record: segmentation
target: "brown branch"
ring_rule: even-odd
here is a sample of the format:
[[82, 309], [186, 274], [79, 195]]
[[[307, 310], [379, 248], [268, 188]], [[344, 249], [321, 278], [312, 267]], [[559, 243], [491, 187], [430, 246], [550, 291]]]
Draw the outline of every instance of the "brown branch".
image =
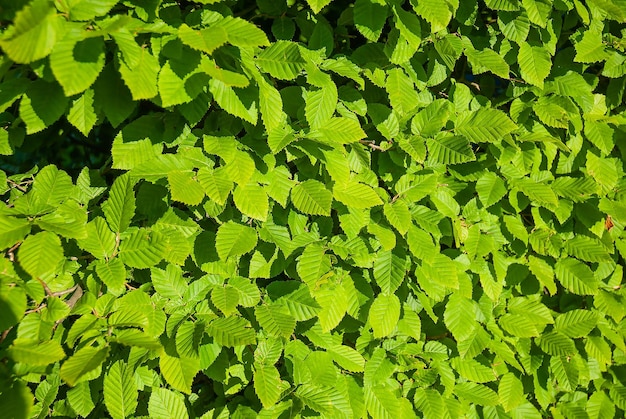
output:
[[38, 277], [36, 279], [38, 280], [43, 287], [45, 291], [47, 296], [54, 296], [52, 292], [49, 288], [45, 282]]
[[360, 144], [364, 144], [375, 150], [381, 151], [383, 152], [387, 151], [385, 149], [377, 145], [372, 141], [366, 140], [360, 140]]
[[74, 287], [61, 291], [56, 292], [51, 294], [51, 296], [55, 296], [56, 297], [65, 295], [70, 293], [77, 289], [80, 286], [76, 285]]
[[67, 300], [66, 304], [71, 308], [73, 308], [83, 295], [83, 289], [78, 284], [73, 288], [74, 292], [71, 297]]

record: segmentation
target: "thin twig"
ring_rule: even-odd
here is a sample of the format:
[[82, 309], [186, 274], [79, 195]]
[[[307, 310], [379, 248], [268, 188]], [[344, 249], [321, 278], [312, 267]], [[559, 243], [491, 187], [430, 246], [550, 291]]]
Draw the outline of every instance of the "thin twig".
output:
[[38, 312], [40, 311], [47, 306], [45, 303], [43, 303], [37, 307], [36, 308], [25, 311], [24, 314], [25, 315]]
[[366, 140], [360, 140], [360, 144], [364, 144], [375, 150], [378, 150], [383, 152], [387, 151], [385, 149], [377, 145], [372, 141]]
[[45, 291], [47, 296], [53, 296], [53, 294], [51, 290], [49, 288], [45, 282], [38, 277], [36, 279], [38, 280], [43, 287]]
[[51, 295], [56, 297], [65, 295], [70, 293], [77, 289], [80, 286], [76, 285], [74, 287], [61, 291], [56, 292], [51, 294]]
[[83, 295], [83, 289], [77, 284], [74, 288], [74, 292], [71, 297], [67, 300], [66, 304], [71, 308], [73, 308]]

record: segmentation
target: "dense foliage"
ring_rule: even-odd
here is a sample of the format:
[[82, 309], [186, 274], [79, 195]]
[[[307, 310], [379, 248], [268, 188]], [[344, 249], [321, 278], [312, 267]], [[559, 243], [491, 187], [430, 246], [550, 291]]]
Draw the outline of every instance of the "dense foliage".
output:
[[623, 290], [626, 212], [626, 120], [622, 101], [626, 84], [626, 2], [622, 0], [256, 0], [22, 0], [0, 5], [0, 153], [5, 155], [0, 173], [0, 415], [4, 418], [84, 417], [217, 418], [369, 417], [622, 418], [626, 410], [626, 308]]

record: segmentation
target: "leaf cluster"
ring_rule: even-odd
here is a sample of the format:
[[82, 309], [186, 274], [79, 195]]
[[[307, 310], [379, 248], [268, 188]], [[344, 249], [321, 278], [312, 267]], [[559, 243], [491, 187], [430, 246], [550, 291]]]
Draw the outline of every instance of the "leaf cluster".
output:
[[[7, 156], [0, 180], [0, 413], [13, 418], [73, 417], [152, 418], [457, 418], [623, 417], [626, 411], [626, 309], [623, 283], [626, 252], [626, 122], [623, 102], [626, 83], [626, 6], [622, 0], [355, 0], [256, 0], [31, 0], [0, 9], [0, 154]], [[102, 167], [41, 164], [28, 171], [8, 169], [23, 148], [44, 146], [46, 139], [62, 137], [108, 149]]]

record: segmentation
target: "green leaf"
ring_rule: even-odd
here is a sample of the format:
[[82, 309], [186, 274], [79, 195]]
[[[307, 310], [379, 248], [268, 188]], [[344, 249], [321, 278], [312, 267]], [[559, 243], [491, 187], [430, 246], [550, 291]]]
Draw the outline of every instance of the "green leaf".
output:
[[585, 125], [584, 129], [585, 135], [595, 146], [599, 148], [604, 155], [610, 154], [615, 145], [614, 136], [614, 131], [608, 124], [597, 122], [585, 121]]
[[330, 257], [325, 254], [325, 250], [320, 244], [309, 244], [305, 249], [299, 258], [296, 268], [298, 274], [304, 283], [308, 285], [311, 289], [315, 287], [318, 280], [331, 270], [332, 267]]
[[337, 104], [338, 96], [336, 84], [329, 82], [319, 89], [308, 91], [307, 94], [305, 104], [305, 116], [311, 128], [318, 128], [323, 127], [326, 122], [331, 118], [335, 111]]
[[364, 37], [373, 42], [375, 42], [380, 38], [387, 16], [387, 7], [385, 3], [381, 1], [371, 0], [356, 0], [353, 11], [354, 19], [354, 23], [357, 29]]
[[373, 418], [390, 419], [399, 417], [401, 407], [398, 399], [391, 389], [381, 386], [367, 386], [364, 388], [365, 404], [369, 413]]
[[267, 408], [276, 404], [279, 400], [282, 392], [281, 389], [282, 385], [280, 375], [277, 369], [272, 365], [263, 365], [255, 364], [253, 379], [254, 381], [254, 388], [257, 395], [261, 401], [263, 407]]
[[567, 258], [565, 259], [559, 259], [556, 264], [555, 269], [556, 277], [563, 286], [574, 294], [583, 295], [593, 295], [597, 292], [598, 286], [597, 280], [589, 267], [576, 259]]
[[404, 200], [400, 199], [393, 202], [385, 204], [383, 208], [384, 214], [389, 223], [401, 233], [399, 234], [405, 235], [412, 224], [412, 219], [408, 205]]
[[338, 144], [347, 144], [357, 142], [367, 136], [361, 127], [358, 121], [345, 117], [333, 117], [324, 124], [324, 126], [311, 131], [308, 137], [321, 140], [335, 145]]
[[332, 0], [307, 0], [307, 2], [315, 14], [317, 14], [326, 6], [331, 3]]
[[586, 162], [587, 172], [595, 181], [599, 185], [601, 190], [606, 193], [616, 186], [619, 178], [619, 173], [621, 169], [618, 169], [619, 165], [615, 159], [611, 159], [598, 157], [592, 152], [588, 151], [585, 157]]
[[521, 43], [518, 55], [518, 62], [520, 67], [521, 75], [527, 82], [540, 88], [543, 88], [545, 79], [550, 73], [552, 65], [550, 54], [545, 47], [531, 46], [527, 43]]
[[256, 344], [256, 335], [254, 329], [251, 328], [248, 321], [240, 317], [231, 317], [219, 318], [212, 321], [207, 328], [207, 333], [212, 336], [215, 342], [223, 346], [234, 347], [232, 346], [251, 345]]
[[530, 22], [527, 16], [523, 14], [502, 12], [498, 14], [498, 24], [501, 31], [506, 38], [520, 45], [526, 41], [530, 31]]
[[490, 8], [497, 10], [516, 11], [521, 10], [519, 5], [518, 0], [487, 0], [486, 5]]
[[416, 13], [430, 23], [431, 27], [431, 32], [434, 33], [438, 32], [446, 27], [452, 18], [452, 4], [447, 0], [442, 1], [436, 0], [429, 0], [421, 1], [411, 0], [411, 3]]
[[80, 21], [87, 21], [99, 16], [105, 16], [120, 0], [74, 0], [72, 1], [62, 1], [61, 4], [60, 10], [70, 14], [71, 20]]
[[384, 204], [377, 193], [369, 186], [365, 184], [352, 181], [344, 185], [336, 185], [333, 189], [333, 194], [334, 198], [348, 206], [353, 208], [362, 209], [368, 208]]
[[110, 292], [115, 295], [120, 295], [124, 293], [125, 289], [127, 272], [121, 260], [116, 258], [107, 261], [99, 260], [95, 262], [95, 269], [98, 276], [107, 287]]
[[326, 333], [336, 328], [345, 316], [349, 307], [348, 292], [345, 287], [334, 283], [326, 283], [327, 275], [318, 280], [312, 292], [317, 302], [321, 306], [321, 310], [317, 313], [322, 332]]
[[434, 418], [441, 414], [441, 412], [447, 411], [441, 395], [437, 390], [431, 389], [417, 388], [415, 395], [415, 405], [418, 410], [424, 413], [424, 417]]
[[374, 267], [373, 271], [374, 277], [382, 292], [385, 295], [393, 294], [400, 286], [404, 280], [406, 273], [406, 261], [402, 254], [398, 251], [386, 251], [380, 253], [374, 263]]
[[26, 294], [22, 288], [18, 287], [14, 287], [0, 286], [0, 330], [8, 330], [20, 322], [24, 316], [27, 306], [27, 299]]
[[239, 256], [251, 252], [255, 247], [257, 243], [257, 233], [253, 228], [230, 221], [219, 227], [216, 237], [215, 246], [220, 259], [226, 259], [233, 256]]
[[600, 240], [589, 236], [577, 235], [566, 242], [564, 247], [566, 252], [570, 255], [587, 262], [611, 262], [612, 260], [608, 250]]
[[408, 115], [418, 104], [419, 98], [413, 83], [409, 77], [399, 67], [388, 71], [385, 87], [388, 93], [390, 102], [393, 109], [401, 116]]
[[156, 419], [189, 419], [189, 414], [185, 405], [185, 400], [183, 396], [170, 390], [162, 388], [154, 388], [151, 393], [148, 405], [148, 412], [151, 418]]
[[236, 152], [232, 158], [225, 167], [226, 173], [231, 180], [238, 184], [243, 185], [248, 184], [256, 169], [255, 163], [248, 153], [242, 151], [240, 152]]
[[522, 0], [522, 3], [525, 9], [531, 22], [545, 28], [549, 17], [552, 10], [552, 3], [548, 0]]
[[472, 301], [456, 293], [451, 296], [446, 305], [444, 316], [444, 322], [453, 335], [458, 340], [465, 340], [471, 337], [477, 327], [474, 312], [475, 310]]
[[246, 185], [238, 185], [233, 192], [233, 199], [236, 206], [244, 215], [262, 221], [266, 221], [269, 210], [269, 202], [268, 197], [264, 189], [256, 183], [250, 183]]
[[575, 309], [563, 313], [556, 317], [555, 324], [555, 330], [560, 332], [570, 337], [575, 338], [586, 337], [595, 327], [597, 325], [598, 319], [596, 314], [590, 311], [581, 309]]
[[77, 240], [78, 246], [90, 253], [95, 257], [99, 259], [108, 258], [112, 256], [115, 250], [116, 244], [116, 235], [110, 230], [106, 221], [101, 217], [96, 217], [86, 225], [87, 234], [86, 238]]
[[45, 366], [59, 361], [65, 358], [65, 353], [59, 342], [53, 340], [49, 341], [39, 342], [29, 339], [15, 339], [7, 351], [9, 356], [13, 361], [35, 366]]
[[115, 336], [112, 341], [120, 343], [124, 345], [152, 350], [162, 350], [163, 348], [160, 342], [146, 333], [136, 329], [123, 329], [115, 332]]
[[24, 94], [31, 81], [24, 77], [20, 77], [9, 80], [3, 80], [3, 89], [0, 93], [0, 112], [4, 112], [18, 99]]
[[20, 102], [19, 111], [20, 116], [26, 125], [26, 133], [30, 135], [41, 131], [47, 128], [58, 120], [65, 112], [68, 104], [68, 100], [59, 84], [52, 82], [48, 82], [40, 79], [30, 84], [30, 85]]
[[73, 101], [67, 118], [69, 122], [81, 132], [84, 136], [88, 136], [97, 121], [97, 117], [94, 105], [94, 91], [90, 89], [83, 93], [79, 98]]
[[292, 80], [297, 77], [304, 68], [306, 64], [306, 60], [301, 56], [299, 47], [296, 43], [289, 41], [281, 41], [279, 40], [261, 52], [257, 57], [256, 62], [263, 71], [268, 73], [273, 77], [284, 80]]
[[214, 50], [226, 43], [228, 39], [228, 35], [226, 31], [223, 27], [213, 26], [199, 30], [195, 30], [183, 23], [178, 29], [178, 37], [184, 44], [196, 50], [205, 52], [209, 54], [213, 53]]
[[451, 109], [450, 102], [446, 100], [440, 99], [434, 101], [424, 109], [419, 111], [412, 120], [411, 125], [411, 133], [425, 137], [430, 137], [434, 136], [440, 132], [449, 120]]
[[219, 205], [223, 205], [228, 198], [233, 187], [233, 181], [228, 176], [227, 172], [218, 168], [214, 170], [203, 167], [197, 172], [197, 179], [208, 197]]
[[472, 73], [477, 75], [488, 71], [503, 79], [508, 79], [510, 70], [509, 66], [502, 56], [496, 52], [490, 49], [479, 50], [467, 49], [463, 52], [467, 57], [469, 62], [472, 67]]
[[187, 394], [191, 394], [191, 386], [196, 375], [200, 369], [200, 359], [195, 357], [171, 356], [165, 352], [159, 356], [159, 368], [167, 383], [177, 390]]
[[394, 294], [387, 295], [383, 294], [379, 294], [374, 300], [369, 311], [368, 321], [372, 327], [373, 331], [373, 336], [376, 338], [382, 338], [390, 335], [396, 327], [398, 323], [400, 315], [400, 302], [397, 296]]
[[[268, 82], [262, 76], [257, 79], [259, 87], [259, 106], [262, 120], [266, 129], [270, 134], [282, 125], [286, 118], [286, 116], [283, 110], [283, 103], [282, 98], [278, 90]], [[270, 144], [270, 147], [275, 154], [281, 149], [277, 149]]]
[[238, 300], [240, 305], [247, 307], [253, 307], [259, 302], [260, 298], [260, 292], [258, 287], [250, 280], [246, 278], [237, 276], [236, 277], [230, 278], [227, 285], [234, 287], [238, 292], [239, 296]]
[[249, 21], [239, 18], [228, 16], [216, 22], [212, 27], [224, 29], [227, 34], [228, 42], [239, 47], [246, 47], [269, 46], [270, 44], [265, 33]]
[[180, 267], [169, 264], [165, 269], [161, 269], [154, 267], [150, 268], [152, 284], [157, 292], [159, 294], [163, 297], [174, 300], [178, 300], [182, 299], [188, 286], [187, 281], [183, 278], [183, 274]]
[[191, 171], [171, 171], [167, 176], [170, 187], [170, 192], [173, 200], [192, 206], [200, 204], [205, 196], [204, 188], [201, 185], [196, 179], [195, 172]]
[[536, 182], [531, 179], [523, 178], [514, 181], [513, 185], [520, 189], [520, 191], [533, 201], [543, 205], [558, 205], [558, 199], [550, 186], [542, 183]]
[[129, 226], [135, 212], [136, 202], [134, 192], [134, 183], [131, 179], [129, 174], [125, 174], [117, 177], [112, 186], [109, 193], [109, 197], [102, 205], [102, 209], [109, 225], [114, 232], [121, 233], [125, 231]]
[[143, 228], [140, 228], [135, 230], [122, 240], [120, 247], [120, 252], [119, 257], [127, 266], [140, 269], [150, 268], [162, 260], [165, 255], [166, 241], [161, 233]]
[[14, 18], [14, 24], [6, 30], [0, 40], [0, 46], [10, 59], [18, 63], [27, 64], [43, 58], [50, 54], [63, 30], [64, 19], [56, 11], [50, 2], [46, 0], [35, 0], [19, 11]]
[[109, 350], [109, 346], [97, 347], [87, 346], [80, 349], [62, 364], [60, 371], [60, 375], [63, 380], [71, 386], [76, 384], [86, 375], [101, 367], [101, 365], [108, 356]]
[[130, 367], [122, 361], [116, 361], [107, 371], [104, 378], [104, 388], [103, 392], [105, 405], [109, 413], [113, 419], [124, 419], [133, 416], [138, 403], [138, 390]]
[[512, 373], [505, 373], [500, 379], [498, 386], [498, 394], [500, 402], [504, 408], [504, 410], [508, 412], [521, 404], [525, 401], [523, 385], [521, 381]]
[[335, 389], [329, 387], [310, 384], [303, 384], [296, 390], [295, 395], [309, 407], [315, 411], [320, 413], [323, 415], [329, 415], [334, 413], [333, 405], [334, 405], [332, 398]]
[[306, 180], [293, 187], [291, 191], [291, 200], [296, 209], [306, 214], [317, 215], [330, 215], [333, 194], [320, 182], [315, 180]]
[[135, 56], [133, 57], [134, 63], [127, 61], [128, 59], [125, 55], [125, 59], [119, 59], [119, 71], [125, 84], [130, 90], [133, 100], [150, 99], [158, 95], [157, 79], [160, 68], [158, 60], [151, 54], [147, 48], [140, 48]]
[[293, 334], [296, 323], [296, 319], [288, 313], [286, 309], [277, 304], [273, 304], [269, 305], [263, 305], [255, 307], [255, 315], [257, 320], [263, 329], [272, 336], [288, 338]]
[[503, 180], [495, 174], [491, 172], [486, 172], [476, 183], [476, 191], [483, 206], [487, 208], [497, 203], [506, 195], [507, 191], [506, 186]]
[[579, 120], [578, 110], [574, 104], [567, 98], [556, 96], [549, 97], [543, 96], [537, 100], [532, 109], [539, 118], [541, 122], [551, 127], [558, 128], [568, 128], [570, 121], [574, 123], [577, 118]]
[[429, 159], [436, 163], [447, 164], [455, 164], [467, 162], [475, 160], [475, 156], [467, 139], [463, 136], [445, 135], [445, 134], [433, 139], [427, 139], [426, 143], [428, 147]]
[[345, 345], [334, 345], [327, 349], [332, 356], [334, 361], [343, 369], [353, 372], [363, 372], [366, 362], [362, 355], [354, 349]]
[[3, 390], [0, 396], [0, 408], [5, 416], [16, 419], [27, 419], [31, 417], [34, 399], [33, 395], [24, 381], [20, 380], [16, 380], [3, 385]]
[[488, 406], [494, 406], [498, 404], [499, 400], [497, 393], [485, 385], [468, 382], [463, 382], [456, 385], [454, 391], [462, 398], [477, 405]]
[[270, 185], [264, 185], [264, 189], [268, 196], [284, 208], [286, 207], [292, 189], [296, 183], [296, 182], [292, 180], [292, 175], [287, 167], [283, 166], [279, 166], [270, 172], [266, 178]]
[[54, 212], [45, 215], [37, 220], [37, 224], [42, 228], [49, 231], [55, 232], [66, 238], [83, 239], [87, 238], [87, 212], [85, 207], [83, 207], [75, 201], [71, 200], [67, 200], [60, 205]]
[[551, 265], [542, 259], [536, 257], [531, 255], [529, 258], [529, 267], [531, 272], [535, 275], [542, 285], [546, 287], [551, 294], [555, 294], [557, 290], [556, 284], [554, 280], [554, 271]]
[[44, 275], [55, 271], [65, 259], [64, 252], [60, 239], [56, 234], [49, 232], [41, 232], [36, 234], [28, 236], [21, 245], [18, 251], [18, 260], [23, 269], [34, 278], [38, 278]]
[[252, 124], [256, 124], [258, 117], [256, 102], [252, 100], [252, 97], [240, 89], [234, 88], [213, 77], [209, 82], [209, 89], [215, 100], [226, 112]]
[[27, 220], [13, 217], [0, 215], [0, 249], [3, 250], [12, 246], [23, 239], [31, 230], [31, 225]]
[[67, 399], [72, 409], [81, 416], [86, 417], [92, 412], [95, 407], [95, 404], [92, 398], [92, 394], [89, 382], [81, 382], [71, 389], [67, 391]]
[[408, 42], [411, 47], [415, 50], [417, 50], [421, 42], [421, 25], [418, 17], [412, 13], [405, 11], [400, 7], [394, 6], [393, 11], [396, 18], [395, 24], [400, 33]]
[[586, 407], [589, 414], [593, 416], [597, 416], [599, 418], [607, 418], [614, 417], [615, 413], [615, 406], [609, 398], [604, 391], [595, 391], [588, 399]]
[[[182, 104], [189, 103], [202, 92], [208, 79], [207, 75], [200, 71], [196, 58], [200, 54], [187, 50], [185, 50], [179, 59], [170, 59], [161, 67], [158, 77], [158, 88], [161, 100], [162, 107], [169, 107]], [[212, 68], [209, 64], [207, 67]]]
[[491, 108], [482, 108], [477, 111], [466, 113], [458, 117], [455, 131], [464, 136], [472, 142], [479, 143], [487, 142], [494, 143], [498, 143], [502, 141], [503, 137], [517, 129], [516, 124], [503, 112], [499, 110]]
[[114, 128], [118, 126], [131, 115], [136, 106], [130, 91], [123, 82], [119, 73], [113, 67], [112, 63], [108, 63], [105, 67], [96, 81], [93, 86], [94, 92], [94, 106], [97, 110], [101, 110]]
[[552, 332], [544, 333], [536, 339], [538, 346], [545, 352], [554, 356], [571, 356], [577, 353], [574, 341], [561, 332], [553, 331]]
[[277, 302], [284, 305], [292, 316], [298, 321], [304, 321], [309, 320], [316, 316], [320, 308], [319, 304], [311, 297], [308, 287], [303, 284], [295, 291], [280, 298]]
[[59, 170], [53, 165], [48, 165], [42, 169], [35, 178], [32, 190], [34, 205], [38, 210], [45, 211], [53, 209], [49, 207], [57, 206], [71, 195], [74, 186], [71, 178], [66, 172]]
[[611, 389], [609, 393], [614, 402], [616, 406], [623, 410], [626, 405], [626, 387], [619, 385], [614, 385]]
[[574, 45], [576, 52], [574, 59], [575, 62], [590, 63], [605, 61], [609, 58], [609, 54], [606, 50], [606, 47], [602, 38], [602, 32], [595, 27], [592, 26], [590, 29], [584, 32], [581, 39]]
[[211, 292], [211, 301], [225, 316], [229, 316], [237, 311], [236, 309], [239, 303], [239, 293], [237, 289], [229, 285], [223, 286], [218, 286], [214, 288]]
[[[81, 29], [83, 25], [79, 24], [67, 31], [65, 35], [55, 46], [50, 56], [50, 65], [56, 79], [63, 88], [66, 96], [71, 96], [81, 93], [90, 87], [96, 80], [103, 69], [105, 64], [104, 38], [100, 37], [86, 37], [87, 33]], [[82, 75], [79, 77], [75, 76], [78, 74]]]

